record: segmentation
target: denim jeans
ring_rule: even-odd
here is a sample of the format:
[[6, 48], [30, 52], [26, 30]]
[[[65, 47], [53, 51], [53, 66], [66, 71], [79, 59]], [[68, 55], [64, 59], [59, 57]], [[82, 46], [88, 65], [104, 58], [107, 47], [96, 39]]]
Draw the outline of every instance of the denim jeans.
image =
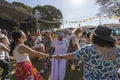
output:
[[9, 73], [10, 68], [10, 64], [5, 60], [0, 60], [0, 67], [3, 69], [2, 76], [1, 80], [4, 80]]

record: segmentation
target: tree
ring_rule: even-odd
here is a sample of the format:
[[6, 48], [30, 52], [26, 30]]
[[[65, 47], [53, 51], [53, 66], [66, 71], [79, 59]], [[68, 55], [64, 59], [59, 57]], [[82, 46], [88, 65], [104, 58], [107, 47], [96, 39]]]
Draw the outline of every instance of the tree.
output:
[[[30, 15], [30, 18], [29, 18], [25, 20], [24, 19], [24, 23], [20, 23], [20, 29], [22, 29], [25, 33], [30, 32], [32, 33], [33, 32], [35, 27], [34, 22], [32, 22], [32, 19]], [[13, 2], [12, 4], [25, 10], [30, 13], [32, 13], [33, 9], [34, 8], [30, 8], [32, 7], [26, 5], [23, 3], [17, 2]], [[33, 26], [34, 26], [34, 27], [33, 28]]]
[[[107, 13], [108, 15], [112, 15], [111, 14], [116, 16], [119, 17], [120, 17], [120, 0], [96, 0], [96, 3], [100, 5], [101, 7], [100, 6], [101, 13]], [[120, 23], [120, 18], [119, 21]]]
[[4, 29], [10, 31], [18, 29], [17, 24], [9, 20], [7, 20], [0, 18], [0, 29]]
[[31, 7], [24, 4], [25, 3], [15, 2], [16, 1], [12, 2], [12, 4], [21, 8], [24, 9], [29, 12], [32, 12], [32, 8]]
[[[35, 15], [35, 10], [38, 10], [40, 13], [40, 19], [39, 17], [40, 21], [40, 29], [46, 29], [55, 28], [59, 28], [61, 26], [61, 22], [63, 18], [63, 16], [60, 10], [56, 8], [53, 6], [48, 5], [42, 6], [39, 5], [33, 8], [33, 12]], [[50, 23], [50, 21], [51, 21], [51, 22]], [[52, 24], [52, 22], [53, 22], [53, 23]]]

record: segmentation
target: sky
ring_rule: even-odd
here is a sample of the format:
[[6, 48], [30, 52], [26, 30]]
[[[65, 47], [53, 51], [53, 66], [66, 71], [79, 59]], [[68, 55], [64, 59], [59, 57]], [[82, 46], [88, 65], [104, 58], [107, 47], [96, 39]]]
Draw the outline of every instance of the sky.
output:
[[[90, 17], [97, 16], [95, 15], [99, 13], [99, 4], [98, 6], [95, 2], [95, 0], [7, 0], [5, 1], [11, 2], [15, 1], [17, 2], [21, 2], [29, 6], [34, 7], [37, 5], [42, 5], [42, 6], [46, 5], [50, 5], [54, 6], [59, 9], [60, 9], [63, 15], [63, 21], [81, 21], [79, 20], [84, 19]], [[95, 20], [93, 21], [92, 21], [80, 23], [81, 26], [90, 25], [99, 25], [99, 20]], [[78, 23], [64, 23], [61, 27], [61, 28], [76, 27], [80, 24]], [[119, 23], [118, 20], [112, 20], [106, 19], [108, 20], [104, 20], [100, 21], [103, 23], [101, 24], [115, 23]]]

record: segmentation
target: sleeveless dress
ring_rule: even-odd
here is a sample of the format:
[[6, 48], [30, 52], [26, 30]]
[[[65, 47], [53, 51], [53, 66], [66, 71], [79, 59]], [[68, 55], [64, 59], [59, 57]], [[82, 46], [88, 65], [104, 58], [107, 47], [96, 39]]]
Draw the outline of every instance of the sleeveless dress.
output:
[[16, 60], [16, 69], [15, 73], [18, 80], [45, 80], [43, 78], [37, 71], [32, 64], [29, 59], [29, 54], [26, 53], [22, 54], [21, 54], [17, 51], [20, 46], [21, 45], [23, 44], [21, 44], [19, 45], [14, 49], [13, 54], [15, 56]]

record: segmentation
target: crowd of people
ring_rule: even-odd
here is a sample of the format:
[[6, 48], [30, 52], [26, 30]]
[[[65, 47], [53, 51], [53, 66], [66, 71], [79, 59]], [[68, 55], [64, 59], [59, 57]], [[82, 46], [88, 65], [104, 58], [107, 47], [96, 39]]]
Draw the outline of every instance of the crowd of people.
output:
[[[10, 60], [10, 56], [12, 53], [15, 58], [16, 63], [16, 67], [15, 74], [18, 80], [44, 80], [42, 76], [39, 74], [43, 73], [50, 68], [51, 68], [51, 77], [50, 75], [51, 80], [64, 80], [65, 77], [67, 62], [70, 67], [71, 70], [75, 70], [79, 65], [79, 61], [83, 63], [84, 65], [84, 80], [118, 80], [118, 76], [120, 72], [119, 70], [120, 52], [120, 35], [114, 36], [112, 36], [112, 31], [113, 30], [108, 27], [100, 25], [95, 30], [91, 32], [89, 31], [83, 30], [80, 28], [75, 28], [74, 30], [60, 31], [44, 31], [43, 33], [39, 32], [34, 32], [36, 33], [32, 36], [31, 34], [26, 34], [22, 31], [20, 30], [16, 30], [11, 33], [11, 35], [8, 35], [8, 32], [5, 30], [1, 30], [0, 35], [0, 66], [3, 70], [2, 75], [2, 79], [0, 80], [4, 80], [9, 77], [9, 73], [12, 66], [11, 67]], [[44, 59], [43, 64], [44, 66], [43, 68], [39, 73], [36, 69], [32, 64], [31, 59], [37, 59], [35, 58], [40, 58]]]

